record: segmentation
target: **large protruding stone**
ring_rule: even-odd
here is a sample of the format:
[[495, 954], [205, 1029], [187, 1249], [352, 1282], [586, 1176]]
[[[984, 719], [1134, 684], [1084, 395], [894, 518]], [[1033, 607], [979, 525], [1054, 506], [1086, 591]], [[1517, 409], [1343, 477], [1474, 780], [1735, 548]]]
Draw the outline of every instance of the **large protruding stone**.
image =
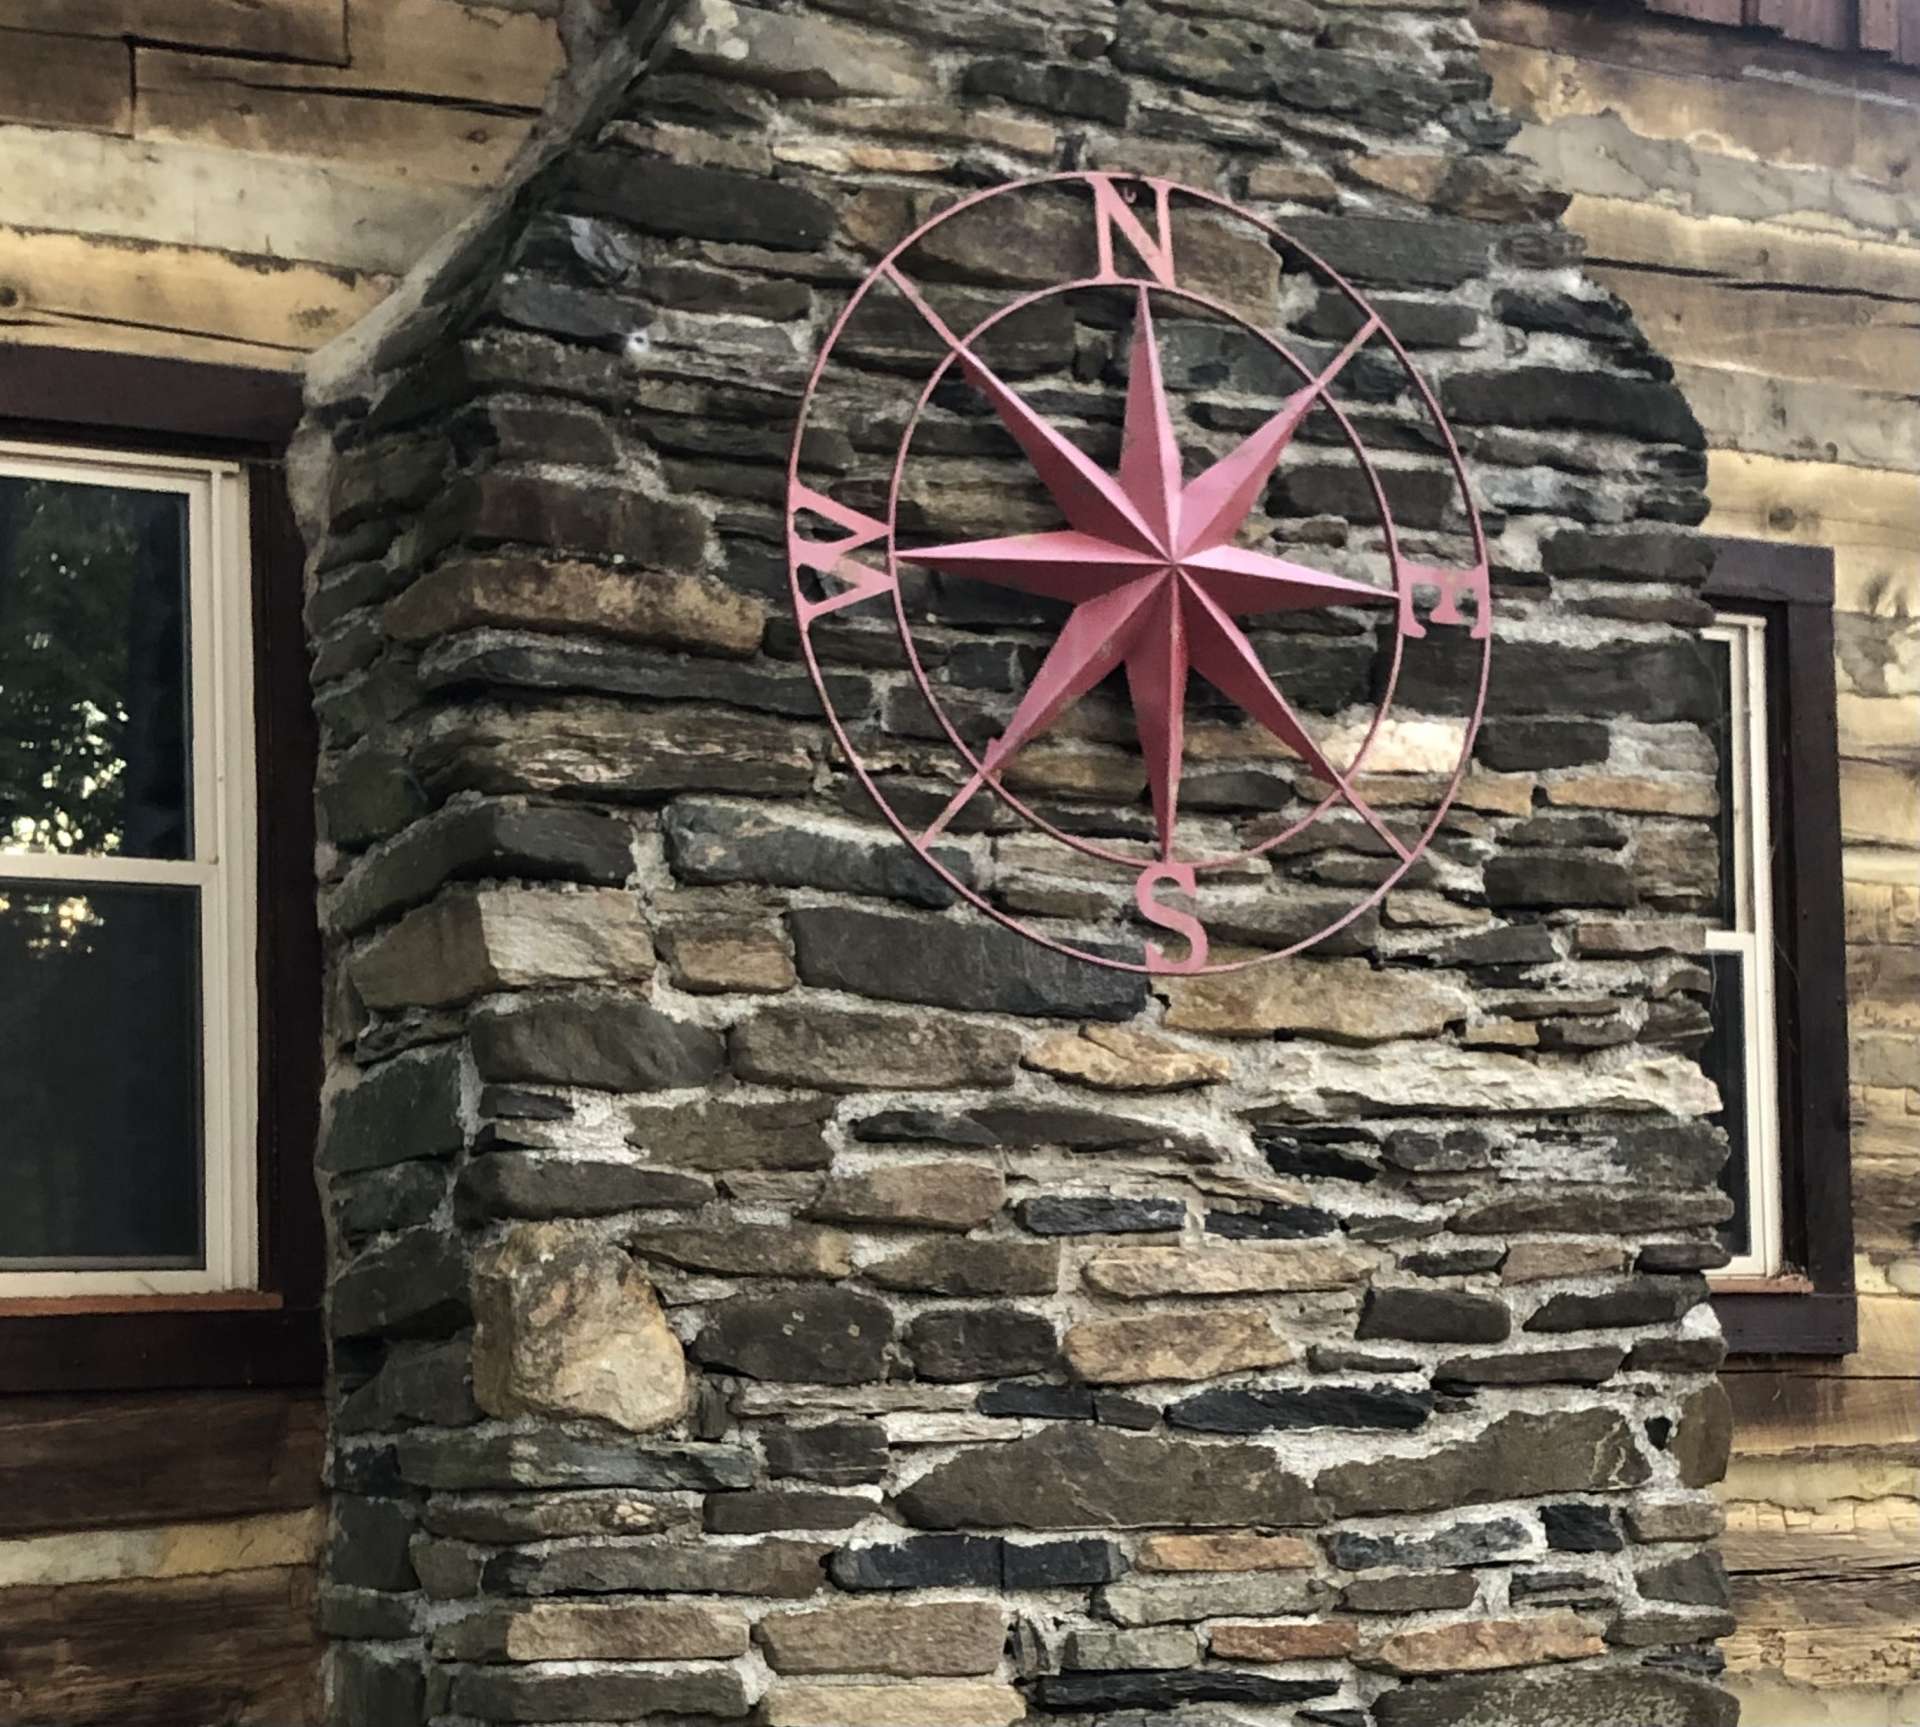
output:
[[586, 1228], [556, 1222], [519, 1225], [476, 1255], [474, 1266], [474, 1388], [482, 1410], [499, 1417], [533, 1414], [600, 1419], [633, 1432], [651, 1432], [677, 1421], [688, 1401], [689, 1379], [681, 1345], [667, 1322], [651, 1284], [627, 1254]]

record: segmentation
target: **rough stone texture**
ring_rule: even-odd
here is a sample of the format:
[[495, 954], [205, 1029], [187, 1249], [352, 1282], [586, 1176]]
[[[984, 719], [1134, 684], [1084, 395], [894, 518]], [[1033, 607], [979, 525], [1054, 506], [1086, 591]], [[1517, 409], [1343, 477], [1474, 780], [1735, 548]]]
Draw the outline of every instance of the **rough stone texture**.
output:
[[673, 1424], [686, 1405], [690, 1386], [683, 1354], [649, 1281], [627, 1256], [581, 1228], [557, 1222], [519, 1226], [475, 1256], [473, 1386], [480, 1408], [496, 1417], [535, 1414], [596, 1418], [633, 1432], [650, 1432]]
[[[1705, 1551], [1731, 1418], [1696, 1274], [1717, 1263], [1719, 1103], [1691, 1055], [1707, 1019], [1699, 934], [1713, 894], [1708, 680], [1699, 653], [1699, 435], [1613, 301], [1582, 285], [1552, 197], [1507, 157], [1465, 4], [1386, 0], [956, 0], [630, 6], [636, 40], [564, 82], [542, 157], [349, 349], [317, 361], [294, 477], [310, 542], [329, 1075], [321, 1167], [332, 1240], [335, 1717], [340, 1725], [752, 1718], [767, 1727], [971, 1727], [1040, 1717], [1138, 1727], [1717, 1727], [1721, 1576]], [[1316, 775], [1197, 680], [1187, 710], [1182, 839], [1259, 856], [1208, 874], [1197, 901], [1216, 957], [1275, 951], [1356, 913], [1313, 952], [1212, 980], [1103, 970], [1016, 936], [965, 894], [1068, 944], [1140, 954], [1134, 871], [1060, 846], [984, 792], [951, 812], [928, 869], [878, 816], [819, 711], [787, 588], [786, 461], [810, 365], [853, 283], [918, 223], [969, 190], [1075, 165], [1149, 172], [1237, 195], [1368, 290], [1457, 419], [1486, 515], [1501, 640], [1473, 758], [1426, 857], [1383, 897], [1394, 846]], [[881, 507], [902, 414], [948, 350], [896, 295], [857, 312], [799, 443], [802, 480], [851, 510]], [[848, 742], [917, 830], [949, 804], [955, 759], [889, 633], [886, 601], [823, 617], [813, 645]], [[1057, 609], [915, 569], [900, 594], [941, 711], [974, 750], [1002, 732], [1057, 626]], [[950, 367], [917, 424], [899, 500], [905, 544], [1060, 527], [974, 386]], [[1101, 463], [1119, 459], [1128, 295], [1051, 297], [978, 338], [1021, 396]], [[904, 269], [958, 331], [1099, 258], [1092, 211], [1053, 191], [940, 226]], [[1059, 831], [1141, 858], [1155, 838], [1134, 729], [1109, 684], [1006, 764], [1005, 785]], [[1459, 752], [1474, 644], [1440, 619], [1413, 640], [1353, 788], [1398, 836], [1420, 832]], [[1175, 200], [1175, 270], [1322, 366], [1360, 325], [1296, 250]], [[1330, 385], [1378, 465], [1408, 557], [1448, 570], [1472, 555], [1422, 404], [1374, 341]], [[1189, 472], [1267, 423], [1300, 381], [1264, 347], [1156, 296], [1161, 357]], [[1376, 501], [1317, 412], [1264, 484], [1245, 538], [1338, 573], [1378, 577]], [[1371, 610], [1256, 618], [1254, 651], [1337, 765], [1368, 740], [1383, 672]], [[1122, 222], [1114, 269], [1147, 271]]]

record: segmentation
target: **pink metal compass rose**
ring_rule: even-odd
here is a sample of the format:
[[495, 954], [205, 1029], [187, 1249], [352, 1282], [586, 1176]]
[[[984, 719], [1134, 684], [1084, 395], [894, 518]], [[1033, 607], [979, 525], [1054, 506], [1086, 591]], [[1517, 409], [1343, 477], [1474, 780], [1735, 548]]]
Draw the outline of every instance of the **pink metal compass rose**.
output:
[[[1205, 874], [1264, 854], [1336, 806], [1358, 815], [1390, 862], [1385, 881], [1296, 950], [1344, 926], [1403, 877], [1436, 832], [1468, 759], [1484, 696], [1490, 601], [1484, 538], [1451, 436], [1432, 397], [1381, 320], [1345, 282], [1264, 222], [1233, 212], [1309, 263], [1352, 302], [1357, 328], [1334, 360], [1316, 371], [1265, 332], [1248, 331], [1289, 365], [1299, 381], [1228, 451], [1186, 473], [1154, 321], [1156, 295], [1241, 322], [1235, 312], [1182, 283], [1176, 269], [1173, 198], [1230, 211], [1212, 195], [1096, 174], [1058, 177], [975, 195], [904, 240], [858, 289], [816, 365], [789, 473], [788, 546], [802, 646], [841, 745], [890, 822], [961, 895], [1032, 938], [1099, 963], [1165, 973], [1236, 969], [1266, 954], [1213, 963], [1199, 886]], [[881, 283], [907, 303], [943, 351], [900, 436], [890, 481], [888, 519], [875, 518], [801, 479], [803, 443], [823, 372], [854, 311]], [[1143, 940], [1140, 960], [1020, 921], [943, 862], [935, 844], [983, 791], [1070, 849], [1130, 874], [1139, 919], [1186, 938], [1184, 955]], [[915, 547], [898, 544], [896, 522], [910, 442], [936, 388], [957, 367], [1028, 460], [1064, 527]], [[1007, 301], [965, 334], [957, 334], [904, 264], [913, 247], [942, 222], [997, 195], [1077, 183], [1091, 191], [1092, 271]], [[1071, 606], [999, 735], [976, 753], [948, 718], [918, 650], [901, 583], [901, 563]], [[1091, 288], [1126, 290], [1133, 315], [1118, 463], [1110, 472], [1053, 424], [981, 357], [987, 335], [1006, 318], [1055, 295]], [[886, 796], [832, 699], [822, 635], [828, 619], [853, 623], [862, 604], [890, 597], [908, 668], [963, 764], [957, 784], [934, 813], [909, 816]], [[1397, 354], [1446, 446], [1475, 558], [1464, 568], [1420, 563], [1405, 557], [1380, 479], [1331, 388], [1358, 352], [1378, 336]], [[1123, 667], [1151, 803], [1151, 845], [1128, 850], [1063, 831], [1010, 792], [1002, 779], [1022, 751], [1119, 668]], [[1196, 674], [1295, 757], [1326, 790], [1304, 817], [1229, 857], [1182, 853], [1180, 808], [1190, 682]], [[1431, 622], [1461, 629], [1481, 647], [1458, 759], [1431, 818], [1406, 834], [1374, 809], [1354, 783], [1391, 707], [1405, 643], [1426, 638]], [[1332, 414], [1363, 469], [1377, 510], [1391, 586], [1319, 569], [1242, 540], [1298, 430], [1316, 408]], [[1383, 699], [1352, 761], [1336, 765], [1267, 668], [1247, 626], [1271, 614], [1349, 607], [1389, 609], [1395, 628]], [[1151, 229], [1134, 209], [1143, 188], [1150, 201]], [[1142, 266], [1136, 275], [1120, 263], [1129, 247]]]

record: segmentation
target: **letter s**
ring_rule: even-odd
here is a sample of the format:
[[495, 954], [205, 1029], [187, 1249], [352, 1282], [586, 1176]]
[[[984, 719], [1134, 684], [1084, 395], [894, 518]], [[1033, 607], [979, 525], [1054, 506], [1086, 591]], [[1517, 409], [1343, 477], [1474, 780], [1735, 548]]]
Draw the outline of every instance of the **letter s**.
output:
[[1173, 962], [1157, 943], [1148, 942], [1145, 951], [1148, 971], [1158, 974], [1181, 974], [1202, 971], [1206, 966], [1209, 948], [1207, 933], [1196, 915], [1162, 904], [1153, 898], [1153, 891], [1163, 883], [1172, 883], [1189, 896], [1196, 892], [1195, 874], [1190, 864], [1162, 863], [1145, 868], [1137, 878], [1135, 896], [1140, 913], [1150, 923], [1185, 937], [1190, 951], [1184, 960]]

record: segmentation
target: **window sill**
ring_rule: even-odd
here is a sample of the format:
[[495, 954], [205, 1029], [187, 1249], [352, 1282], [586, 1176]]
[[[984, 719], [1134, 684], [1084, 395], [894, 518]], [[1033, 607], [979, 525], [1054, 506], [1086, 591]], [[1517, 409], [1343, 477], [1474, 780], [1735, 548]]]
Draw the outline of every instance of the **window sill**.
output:
[[284, 1308], [284, 1298], [276, 1293], [240, 1290], [193, 1295], [89, 1295], [58, 1297], [0, 1297], [0, 1320], [17, 1316], [92, 1314], [138, 1314], [168, 1312], [233, 1312], [272, 1311]]
[[1857, 1302], [1853, 1291], [1821, 1291], [1803, 1287], [1805, 1279], [1743, 1280], [1713, 1287], [1712, 1301], [1726, 1337], [1730, 1356], [1844, 1356], [1858, 1348]]
[[228, 1296], [217, 1307], [176, 1297], [137, 1302], [130, 1308], [101, 1308], [97, 1297], [83, 1308], [21, 1312], [15, 1303], [0, 1309], [0, 1393], [315, 1387], [325, 1380], [326, 1350], [320, 1311], [312, 1307], [288, 1308], [274, 1295], [237, 1304]]

